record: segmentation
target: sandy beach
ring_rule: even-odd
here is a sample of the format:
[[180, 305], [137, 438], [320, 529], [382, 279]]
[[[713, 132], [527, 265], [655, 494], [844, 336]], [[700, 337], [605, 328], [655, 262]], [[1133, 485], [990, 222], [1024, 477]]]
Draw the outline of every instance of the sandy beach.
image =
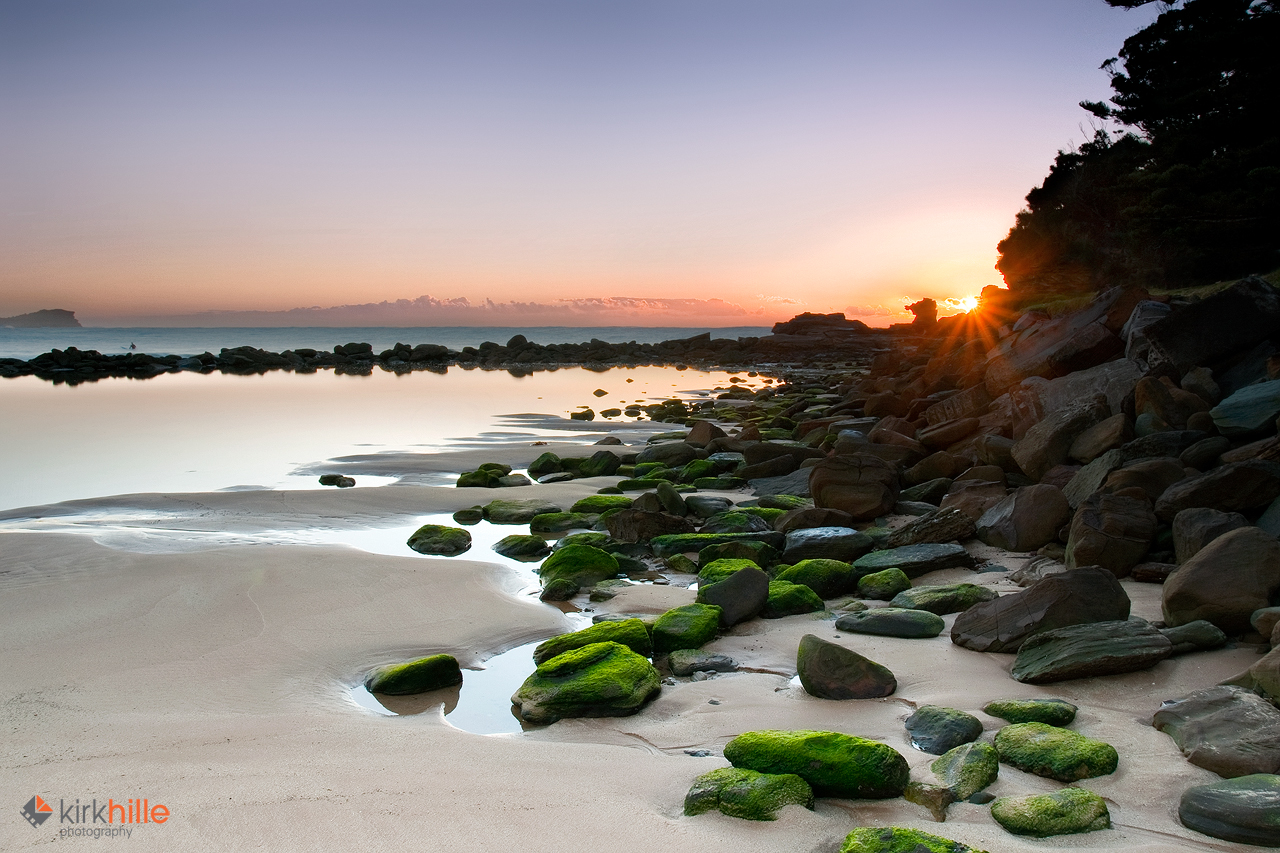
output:
[[[1256, 661], [1256, 649], [1245, 646], [1174, 658], [1144, 672], [1033, 688], [1010, 679], [1011, 655], [978, 654], [952, 645], [946, 633], [929, 641], [839, 634], [830, 613], [748, 621], [706, 647], [736, 658], [744, 670], [698, 682], [680, 678], [635, 717], [563, 721], [520, 734], [480, 735], [456, 729], [439, 710], [404, 716], [383, 716], [356, 705], [350, 691], [374, 665], [434, 652], [455, 654], [464, 668], [479, 668], [493, 654], [569, 629], [569, 619], [522, 590], [521, 578], [477, 548], [457, 558], [382, 555], [342, 546], [218, 543], [294, 529], [357, 529], [401, 524], [501, 497], [540, 496], [566, 506], [616, 479], [597, 478], [511, 490], [421, 486], [120, 496], [7, 513], [6, 518], [42, 516], [79, 532], [0, 532], [0, 611], [5, 759], [1, 772], [15, 811], [35, 792], [59, 805], [139, 798], [168, 807], [166, 822], [137, 825], [123, 842], [139, 850], [353, 849], [591, 851], [638, 848], [679, 851], [830, 851], [857, 825], [909, 825], [991, 851], [1074, 849], [1142, 851], [1238, 849], [1185, 830], [1175, 818], [1178, 794], [1217, 777], [1186, 762], [1170, 739], [1148, 724], [1160, 702], [1218, 682]], [[1117, 773], [1077, 783], [1106, 798], [1113, 829], [1040, 841], [1012, 836], [995, 824], [986, 806], [956, 803], [942, 824], [911, 802], [819, 799], [815, 812], [788, 805], [774, 823], [682, 814], [682, 800], [694, 776], [724, 765], [723, 744], [742, 732], [759, 729], [828, 729], [886, 742], [907, 757], [914, 779], [928, 781], [931, 756], [912, 748], [902, 722], [918, 705], [941, 703], [982, 718], [988, 740], [1002, 723], [980, 712], [986, 701], [1009, 697], [1061, 697], [1081, 706], [1074, 729], [1113, 744], [1121, 755]], [[899, 688], [887, 699], [835, 701], [812, 698], [793, 680], [797, 642], [809, 632], [852, 648], [893, 669]], [[94, 540], [95, 519], [122, 514], [158, 533], [200, 530], [217, 536], [175, 549], [108, 547]], [[482, 458], [525, 464], [541, 451], [582, 447], [601, 436], [598, 428], [563, 444], [533, 447], [527, 442], [440, 454], [419, 461], [438, 470], [463, 470]], [[602, 612], [657, 613], [694, 599], [688, 588], [642, 585], [590, 607]], [[55, 817], [36, 830], [17, 820], [2, 822], [0, 848], [14, 850], [40, 847], [71, 826]], [[999, 796], [1055, 790], [1058, 784], [1005, 766], [990, 792]], [[1015, 592], [1003, 574], [954, 569], [925, 576], [917, 584], [968, 580]], [[1136, 616], [1159, 619], [1159, 586], [1124, 580]], [[1014, 568], [1024, 557], [973, 544], [988, 561]]]

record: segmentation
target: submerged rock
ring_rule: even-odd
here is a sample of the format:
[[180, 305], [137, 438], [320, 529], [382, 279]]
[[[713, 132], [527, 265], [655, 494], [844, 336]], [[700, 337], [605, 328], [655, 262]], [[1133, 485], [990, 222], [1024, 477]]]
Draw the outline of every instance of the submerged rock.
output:
[[468, 531], [442, 525], [427, 524], [421, 527], [411, 535], [407, 543], [410, 548], [425, 555], [444, 556], [455, 556], [469, 550], [473, 541]]
[[437, 654], [398, 664], [391, 664], [375, 668], [365, 677], [364, 686], [371, 692], [392, 695], [410, 695], [462, 684], [463, 678], [457, 659], [447, 654]]
[[743, 733], [726, 744], [723, 755], [736, 767], [742, 767], [765, 773], [793, 773], [808, 781], [816, 795], [854, 799], [881, 799], [899, 796], [905, 788], [909, 774], [907, 762], [895, 749], [883, 743], [836, 732], [767, 730]]
[[797, 775], [761, 773], [747, 769], [730, 767], [712, 771], [696, 778], [684, 801], [684, 813], [692, 817], [715, 809], [728, 816], [752, 820], [775, 820], [777, 811], [787, 805], [800, 805], [812, 811], [814, 804], [814, 795], [810, 785]]
[[807, 634], [800, 641], [797, 653], [798, 676], [806, 692], [818, 698], [837, 700], [878, 698], [890, 695], [896, 690], [897, 680], [889, 669], [849, 649], [822, 639], [812, 634]]
[[1111, 824], [1106, 802], [1097, 794], [1081, 788], [1068, 787], [1052, 793], [1017, 797], [1001, 797], [991, 803], [991, 815], [1000, 825], [1013, 834], [1037, 837], [1046, 837], [1108, 829]]
[[1037, 722], [1010, 724], [996, 734], [994, 743], [1001, 761], [1024, 771], [1063, 782], [1070, 782], [1114, 773], [1118, 764], [1118, 754], [1110, 744], [1088, 738], [1074, 731]]
[[632, 715], [660, 691], [660, 677], [649, 661], [620, 643], [602, 641], [560, 655], [538, 666], [536, 670], [511, 697], [512, 704], [518, 707], [520, 716], [527, 721], [540, 724], [549, 724], [566, 717], [606, 717]]

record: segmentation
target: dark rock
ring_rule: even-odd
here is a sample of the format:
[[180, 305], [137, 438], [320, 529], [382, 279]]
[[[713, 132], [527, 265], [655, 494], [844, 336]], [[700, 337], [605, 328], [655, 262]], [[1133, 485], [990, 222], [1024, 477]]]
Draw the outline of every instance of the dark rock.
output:
[[738, 671], [738, 664], [731, 658], [722, 654], [708, 652], [695, 649], [686, 649], [672, 652], [668, 657], [668, 665], [673, 675], [681, 677], [687, 677], [692, 675], [696, 672], [704, 672], [708, 671], [722, 673]]
[[985, 512], [978, 521], [976, 527], [977, 537], [986, 544], [1012, 551], [1033, 551], [1054, 540], [1060, 527], [1071, 518], [1071, 509], [1062, 491], [1052, 486], [1037, 484], [1016, 490]]
[[697, 602], [720, 607], [720, 626], [726, 628], [757, 616], [763, 611], [768, 599], [770, 578], [765, 572], [755, 566], [747, 566], [738, 570], [723, 580], [705, 587], [699, 586]]
[[852, 528], [854, 521], [851, 515], [839, 510], [811, 507], [790, 509], [773, 523], [773, 528], [779, 532], [786, 534], [794, 530], [798, 530], [825, 527], [831, 527]]
[[1163, 588], [1163, 614], [1167, 625], [1176, 626], [1202, 619], [1209, 621], [1229, 635], [1238, 635], [1250, 630], [1249, 619], [1253, 612], [1270, 604], [1280, 590], [1280, 545], [1275, 538], [1253, 526], [1230, 531], [1213, 540], [1170, 575]]
[[1000, 482], [971, 479], [954, 481], [940, 504], [941, 509], [956, 508], [963, 512], [976, 522], [980, 519], [982, 515], [1005, 498], [1007, 493], [1005, 485]]
[[1152, 368], [1168, 363], [1179, 376], [1199, 365], [1213, 364], [1235, 353], [1244, 351], [1280, 330], [1280, 295], [1261, 278], [1254, 277], [1240, 281], [1223, 291], [1183, 308], [1144, 330], [1150, 346], [1148, 361]]
[[707, 519], [701, 528], [701, 532], [705, 534], [728, 534], [759, 533], [772, 531], [772, 527], [762, 518], [757, 515], [738, 511], [730, 511]]
[[939, 706], [925, 705], [918, 708], [905, 722], [913, 746], [927, 753], [941, 755], [963, 744], [974, 741], [981, 736], [983, 729], [982, 723], [975, 717], [959, 710]]
[[1222, 685], [1196, 691], [1176, 701], [1166, 701], [1153, 717], [1152, 725], [1170, 736], [1192, 764], [1228, 778], [1280, 771], [1280, 711], [1256, 693], [1238, 686]]
[[694, 532], [694, 526], [688, 519], [674, 516], [661, 512], [648, 512], [636, 509], [623, 509], [609, 515], [604, 521], [610, 536], [617, 541], [630, 543], [647, 542], [657, 536]]
[[578, 475], [584, 477], [611, 476], [616, 473], [621, 464], [619, 457], [611, 451], [602, 450], [596, 452], [579, 466]]
[[972, 538], [975, 528], [973, 520], [960, 510], [952, 508], [934, 510], [896, 530], [887, 538], [884, 544], [888, 549], [912, 545], [949, 542]]
[[369, 692], [391, 695], [410, 695], [462, 684], [463, 678], [457, 659], [447, 654], [437, 654], [398, 664], [391, 664], [375, 668], [365, 677], [364, 684]]
[[699, 552], [710, 545], [719, 545], [743, 541], [757, 541], [766, 543], [775, 548], [781, 547], [784, 539], [782, 535], [773, 531], [765, 533], [746, 533], [712, 534], [699, 533], [662, 535], [652, 539], [650, 545], [655, 555], [661, 557], [690, 552]]
[[1042, 632], [1029, 638], [1020, 646], [1011, 674], [1015, 680], [1025, 683], [1042, 684], [1066, 680], [1132, 672], [1148, 669], [1173, 654], [1172, 643], [1158, 630], [1141, 620], [1126, 620], [1073, 625]]
[[1108, 451], [1119, 447], [1133, 439], [1133, 431], [1128, 416], [1122, 412], [1109, 417], [1086, 429], [1076, 437], [1068, 451], [1068, 458], [1073, 459], [1083, 464], [1087, 464]]
[[1084, 566], [1102, 565], [1118, 577], [1125, 577], [1147, 552], [1156, 529], [1157, 520], [1147, 500], [1116, 494], [1096, 493], [1085, 500], [1072, 519], [1065, 560], [1068, 569]]
[[801, 469], [783, 476], [759, 478], [749, 482], [750, 486], [758, 496], [779, 495], [806, 497], [810, 496], [810, 469]]
[[1172, 528], [1174, 547], [1177, 563], [1184, 563], [1215, 539], [1232, 530], [1248, 526], [1248, 520], [1238, 513], [1226, 513], [1206, 507], [1198, 507], [1181, 510], [1174, 518]]
[[732, 505], [731, 501], [725, 498], [694, 494], [682, 496], [690, 514], [701, 519], [705, 519], [729, 510]]
[[809, 470], [809, 490], [817, 507], [837, 509], [849, 513], [854, 519], [870, 519], [884, 514], [894, 507], [899, 491], [897, 473], [893, 467], [877, 457], [861, 454], [847, 457], [834, 457], [820, 461]]
[[847, 562], [857, 559], [870, 552], [874, 542], [865, 534], [847, 527], [818, 527], [790, 531], [786, 534], [783, 559], [790, 563], [808, 559], [829, 559]]
[[1155, 505], [1155, 513], [1162, 521], [1171, 522], [1178, 512], [1193, 507], [1209, 507], [1226, 512], [1243, 511], [1268, 505], [1280, 495], [1280, 463], [1258, 459], [1248, 460], [1227, 464], [1197, 476], [1190, 477], [1169, 487]]
[[922, 610], [905, 609], [894, 607], [884, 607], [847, 613], [836, 620], [835, 626], [837, 630], [854, 633], [905, 638], [930, 638], [938, 636], [946, 625], [940, 615]]
[[1213, 436], [1196, 442], [1183, 451], [1178, 458], [1180, 462], [1189, 467], [1204, 471], [1214, 467], [1218, 462], [1220, 455], [1231, 449], [1231, 440], [1221, 436]]
[[1268, 847], [1280, 847], [1280, 776], [1272, 774], [1255, 774], [1193, 787], [1184, 792], [1180, 800], [1178, 814], [1179, 819], [1188, 829], [1231, 842]]
[[1173, 656], [1199, 651], [1204, 651], [1222, 647], [1227, 641], [1227, 636], [1218, 628], [1205, 620], [1198, 620], [1180, 626], [1159, 629], [1173, 646]]
[[888, 669], [845, 647], [823, 640], [812, 634], [806, 634], [800, 642], [797, 654], [798, 675], [806, 692], [818, 698], [837, 700], [877, 698], [891, 695], [896, 689], [896, 679]]
[[855, 571], [860, 575], [869, 574], [889, 568], [898, 568], [912, 579], [933, 571], [951, 568], [973, 566], [973, 559], [960, 544], [924, 544], [874, 551], [856, 559], [853, 564]]
[[953, 484], [953, 480], [949, 478], [939, 478], [924, 482], [901, 491], [899, 497], [900, 501], [923, 502], [932, 504], [936, 506], [945, 498]]
[[1211, 410], [1215, 427], [1223, 436], [1232, 437], [1255, 434], [1272, 427], [1280, 413], [1280, 379], [1246, 386], [1234, 392]]
[[1109, 408], [1104, 397], [1075, 407], [1064, 409], [1048, 416], [1031, 428], [1024, 437], [1015, 444], [1011, 452], [1020, 469], [1037, 482], [1051, 468], [1066, 461], [1071, 447], [1077, 437], [1087, 429], [1110, 415]]
[[1146, 494], [1149, 501], [1155, 503], [1168, 487], [1186, 478], [1187, 473], [1184, 467], [1176, 458], [1164, 457], [1132, 462], [1110, 473], [1103, 484], [1102, 490], [1109, 493], [1116, 493], [1129, 489], [1139, 489]]
[[652, 462], [659, 462], [670, 467], [676, 467], [681, 466], [696, 458], [698, 451], [692, 446], [682, 441], [668, 441], [648, 445], [637, 454], [636, 460], [637, 464]]

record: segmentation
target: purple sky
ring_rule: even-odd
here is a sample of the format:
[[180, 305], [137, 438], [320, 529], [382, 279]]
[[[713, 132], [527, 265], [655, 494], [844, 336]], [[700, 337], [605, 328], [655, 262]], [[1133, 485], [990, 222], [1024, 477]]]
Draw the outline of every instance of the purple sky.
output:
[[520, 324], [520, 310], [505, 303], [626, 297], [650, 300], [719, 300], [713, 309], [689, 308], [688, 324], [769, 322], [805, 310], [843, 310], [883, 326], [907, 299], [960, 297], [998, 281], [994, 248], [1058, 149], [1087, 138], [1089, 117], [1076, 102], [1106, 98], [1110, 86], [1098, 67], [1157, 12], [1112, 10], [1101, 0], [991, 0], [987, 2], [680, 0], [676, 2], [334, 2], [44, 0], [0, 6], [0, 317], [46, 307], [71, 308], [87, 323], [131, 322], [142, 316], [213, 310], [273, 310], [430, 297], [495, 305], [477, 324]]

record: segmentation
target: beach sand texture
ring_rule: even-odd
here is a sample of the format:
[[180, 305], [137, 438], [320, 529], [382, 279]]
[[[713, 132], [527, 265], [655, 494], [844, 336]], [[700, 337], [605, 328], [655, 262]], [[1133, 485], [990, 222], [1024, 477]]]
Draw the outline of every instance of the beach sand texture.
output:
[[[392, 718], [357, 707], [349, 692], [371, 666], [434, 652], [451, 652], [466, 669], [501, 651], [570, 628], [562, 613], [519, 591], [520, 582], [479, 548], [453, 559], [371, 554], [348, 547], [250, 544], [156, 554], [114, 549], [72, 533], [0, 532], [0, 719], [5, 735], [0, 774], [15, 812], [35, 792], [50, 800], [56, 813], [37, 830], [18, 820], [0, 821], [0, 850], [41, 848], [59, 834], [59, 801], [145, 798], [170, 810], [166, 823], [139, 825], [123, 843], [136, 850], [330, 850], [377, 849], [476, 851], [831, 851], [857, 825], [908, 825], [991, 851], [1070, 849], [1144, 851], [1240, 849], [1186, 830], [1175, 819], [1178, 795], [1217, 776], [1187, 763], [1170, 738], [1148, 725], [1160, 702], [1218, 682], [1257, 660], [1252, 647], [1226, 649], [1167, 660], [1145, 672], [1036, 687], [1009, 678], [1012, 656], [975, 653], [952, 645], [947, 634], [923, 641], [840, 634], [828, 613], [746, 622], [706, 647], [735, 657], [747, 671], [664, 687], [658, 698], [635, 717], [560, 722], [517, 735], [477, 735], [454, 728], [439, 711]], [[884, 741], [907, 757], [914, 780], [929, 781], [931, 756], [911, 748], [902, 722], [917, 705], [941, 704], [969, 711], [984, 721], [987, 741], [1002, 723], [980, 712], [986, 701], [1009, 697], [1061, 697], [1081, 706], [1073, 729], [1115, 745], [1121, 758], [1117, 773], [1077, 783], [1106, 798], [1114, 829], [1041, 841], [1008, 835], [984, 806], [957, 802], [943, 824], [907, 800], [859, 801], [820, 799], [814, 812], [788, 805], [772, 824], [681, 812], [693, 777], [726, 764], [720, 753], [728, 739], [754, 729], [828, 729]], [[394, 485], [367, 489], [122, 496], [48, 509], [66, 521], [126, 510], [152, 518], [151, 527], [259, 534], [271, 530], [372, 525], [458, 509], [498, 497], [492, 490]], [[793, 681], [796, 645], [806, 632], [833, 640], [886, 665], [898, 676], [898, 692], [884, 700], [830, 701], [809, 697]], [[604, 612], [658, 612], [693, 599], [693, 591], [641, 585], [595, 607]], [[1004, 766], [990, 792], [1000, 796], [1055, 791], [1060, 784]], [[434, 459], [461, 471], [479, 456], [518, 462], [548, 448], [514, 444]], [[566, 505], [612, 481], [604, 478], [535, 487], [538, 495]], [[1125, 581], [1135, 616], [1159, 619], [1159, 586]], [[973, 581], [1015, 591], [1003, 576], [958, 569], [930, 574], [923, 582]], [[1019, 557], [985, 548], [982, 556], [1016, 567]], [[708, 749], [713, 757], [690, 757], [685, 749]]]

